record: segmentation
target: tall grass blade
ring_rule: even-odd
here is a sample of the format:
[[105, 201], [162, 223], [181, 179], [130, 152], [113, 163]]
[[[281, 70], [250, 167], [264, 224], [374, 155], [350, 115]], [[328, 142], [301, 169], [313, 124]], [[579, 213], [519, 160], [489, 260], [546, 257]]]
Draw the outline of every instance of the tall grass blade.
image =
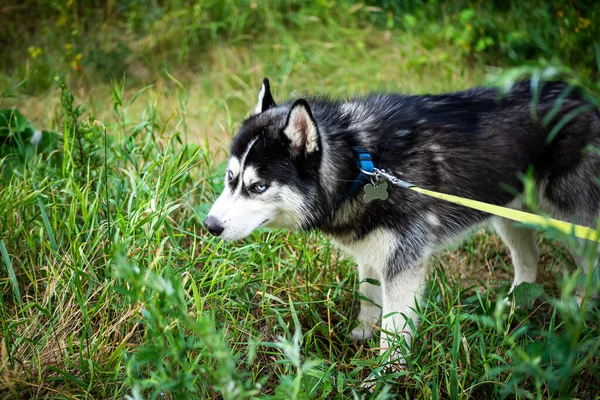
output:
[[19, 286], [12, 264], [10, 260], [9, 256], [4, 240], [0, 238], [0, 251], [2, 255], [3, 260], [8, 272], [11, 282], [13, 286], [13, 290], [18, 303], [20, 305], [22, 304]]
[[[37, 196], [37, 201], [41, 211], [42, 217], [46, 231], [48, 235], [51, 247], [56, 252], [58, 248], [48, 216], [46, 209], [41, 197], [41, 193]], [[33, 183], [33, 188], [37, 191], [36, 183]]]

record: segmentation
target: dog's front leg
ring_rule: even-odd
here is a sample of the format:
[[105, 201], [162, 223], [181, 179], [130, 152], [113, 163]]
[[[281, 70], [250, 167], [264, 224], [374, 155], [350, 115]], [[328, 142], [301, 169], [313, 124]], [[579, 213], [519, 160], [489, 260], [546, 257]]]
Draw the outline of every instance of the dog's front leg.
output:
[[[394, 269], [388, 271], [388, 276], [382, 280], [383, 311], [382, 316], [382, 333], [380, 339], [380, 353], [384, 353], [394, 346], [398, 339], [405, 339], [408, 348], [412, 341], [413, 332], [410, 322], [416, 327], [418, 323], [417, 315], [414, 310], [417, 302], [421, 296], [421, 291], [424, 284], [424, 261], [410, 265], [401, 265], [401, 269], [397, 264]], [[390, 359], [404, 364], [404, 355], [400, 349], [395, 349], [389, 355]]]
[[373, 337], [373, 330], [379, 319], [381, 314], [382, 295], [381, 286], [372, 280], [380, 280], [380, 278], [374, 269], [368, 263], [358, 263], [358, 271], [360, 282], [360, 293], [362, 297], [360, 301], [360, 309], [358, 317], [358, 325], [351, 331], [351, 337], [357, 341], [369, 339]]

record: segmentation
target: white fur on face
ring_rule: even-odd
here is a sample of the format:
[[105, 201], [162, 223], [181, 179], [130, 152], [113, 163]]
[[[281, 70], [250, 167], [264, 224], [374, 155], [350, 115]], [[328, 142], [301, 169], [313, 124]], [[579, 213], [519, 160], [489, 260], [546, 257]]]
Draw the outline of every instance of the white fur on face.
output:
[[244, 191], [261, 180], [257, 169], [251, 165], [246, 165], [246, 158], [257, 139], [250, 142], [240, 161], [235, 157], [231, 157], [227, 168], [232, 174], [233, 179], [240, 177], [235, 189], [227, 181], [223, 191], [212, 207], [208, 215], [216, 218], [224, 229], [220, 236], [224, 239], [229, 240], [241, 239], [249, 235], [256, 229], [263, 226], [278, 228], [296, 229], [301, 226], [305, 215], [305, 201], [303, 195], [286, 185], [281, 185], [276, 182], [264, 182], [269, 185], [266, 191], [260, 194]]
[[275, 228], [291, 229], [292, 230], [300, 228], [305, 219], [306, 211], [306, 207], [305, 206], [306, 200], [302, 194], [285, 185], [280, 185], [274, 182], [268, 190], [273, 190], [277, 195], [279, 199], [276, 205], [276, 216], [266, 225], [270, 227]]
[[[229, 161], [228, 168], [228, 169], [232, 174], [232, 178], [235, 179], [238, 175], [240, 171], [240, 164], [239, 160], [235, 157], [231, 157]], [[227, 180], [227, 175], [226, 178]]]
[[255, 183], [260, 180], [254, 167], [250, 166], [249, 166], [244, 169], [243, 176], [243, 182], [245, 187], [248, 188]]
[[[232, 192], [228, 187], [224, 190], [210, 210], [209, 215], [217, 218], [224, 229], [220, 237], [226, 240], [238, 240], [250, 235], [255, 229], [265, 226], [276, 228], [283, 228], [294, 229], [300, 227], [304, 213], [304, 204], [301, 194], [296, 192], [287, 186], [282, 186], [274, 182], [263, 194], [242, 195], [239, 191]], [[243, 171], [244, 181], [255, 174], [255, 170], [249, 173]]]
[[[275, 216], [274, 207], [270, 206], [264, 201], [254, 196], [252, 197], [242, 196], [232, 193], [228, 189], [224, 191], [213, 205], [208, 215], [216, 217], [224, 229], [220, 237], [226, 240], [236, 240], [241, 239], [249, 235], [256, 229], [268, 223]], [[266, 192], [258, 196], [268, 196]]]

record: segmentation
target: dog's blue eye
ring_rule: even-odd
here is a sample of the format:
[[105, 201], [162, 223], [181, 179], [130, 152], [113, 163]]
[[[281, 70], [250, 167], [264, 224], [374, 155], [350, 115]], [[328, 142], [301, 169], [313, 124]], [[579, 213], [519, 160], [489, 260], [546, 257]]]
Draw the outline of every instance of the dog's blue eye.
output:
[[231, 170], [229, 170], [227, 171], [227, 175], [226, 177], [227, 181], [231, 181], [233, 177], [233, 172], [232, 174]]
[[263, 184], [254, 184], [251, 188], [250, 190], [255, 193], [260, 194], [266, 191], [268, 187], [267, 185]]

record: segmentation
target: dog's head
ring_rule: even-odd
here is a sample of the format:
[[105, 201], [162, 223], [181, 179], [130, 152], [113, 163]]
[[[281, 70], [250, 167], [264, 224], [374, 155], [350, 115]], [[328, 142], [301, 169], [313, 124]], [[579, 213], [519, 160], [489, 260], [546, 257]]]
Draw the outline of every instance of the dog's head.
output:
[[258, 96], [258, 101], [253, 114], [244, 121], [238, 133], [233, 140], [225, 180], [225, 188], [212, 207], [204, 223], [211, 233], [224, 239], [235, 240], [248, 236], [256, 229], [262, 226], [292, 229], [306, 228], [310, 223], [310, 195], [318, 178], [318, 172], [321, 156], [321, 141], [317, 124], [307, 101], [300, 99], [294, 102], [277, 106], [270, 91], [269, 81], [265, 77]]

